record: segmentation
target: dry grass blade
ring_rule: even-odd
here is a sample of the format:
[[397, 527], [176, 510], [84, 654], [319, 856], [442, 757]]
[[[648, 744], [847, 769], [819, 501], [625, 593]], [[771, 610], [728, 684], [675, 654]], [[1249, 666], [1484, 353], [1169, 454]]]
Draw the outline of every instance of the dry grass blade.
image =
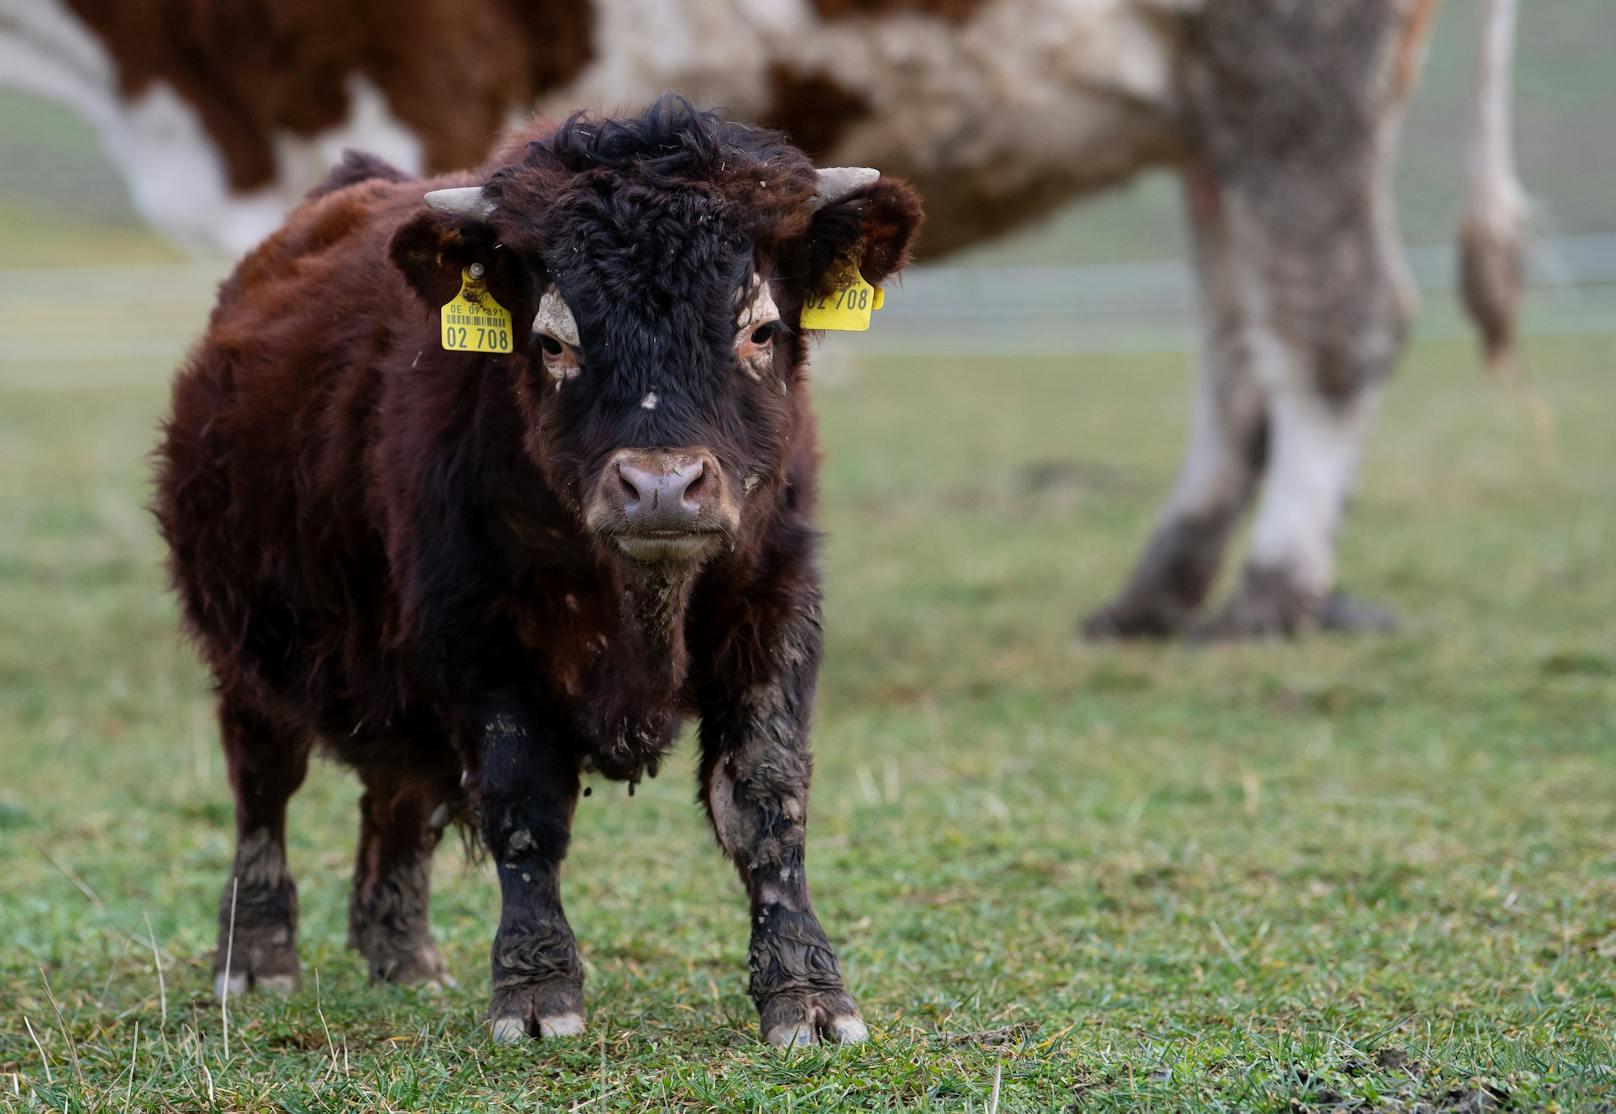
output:
[[[222, 1026], [222, 1045], [224, 1062], [228, 1062], [230, 1056], [228, 1000], [233, 969], [233, 943], [239, 881], [239, 877], [232, 876], [231, 903], [227, 940], [227, 947], [222, 979], [220, 981], [220, 999]], [[209, 1082], [211, 1094], [211, 1076]]]
[[161, 960], [161, 956], [150, 921], [149, 914], [143, 913], [154, 962], [154, 966], [158, 983], [160, 1006], [160, 1020], [162, 1025], [166, 1030], [167, 1018], [166, 985]]
[[75, 1075], [81, 1087], [84, 1086], [84, 1078], [75, 1041], [65, 1023], [65, 1019], [57, 999], [52, 989], [44, 968], [39, 968], [47, 996], [54, 1012], [61, 1032], [67, 1045]]
[[54, 1081], [47, 1056], [43, 1047], [31, 1025], [31, 1021], [24, 1015], [25, 1026], [41, 1057], [42, 1065], [48, 1085], [53, 1085]]

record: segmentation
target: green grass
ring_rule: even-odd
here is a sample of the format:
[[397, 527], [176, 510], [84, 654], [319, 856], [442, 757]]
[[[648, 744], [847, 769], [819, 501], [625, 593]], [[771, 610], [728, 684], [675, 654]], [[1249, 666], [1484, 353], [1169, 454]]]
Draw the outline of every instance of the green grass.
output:
[[1397, 378], [1342, 551], [1345, 581], [1408, 618], [1401, 637], [1210, 650], [1075, 646], [1072, 620], [1118, 585], [1172, 473], [1185, 431], [1187, 361], [1177, 356], [1028, 360], [986, 371], [976, 362], [883, 361], [821, 390], [830, 603], [809, 850], [818, 905], [876, 1038], [859, 1049], [781, 1051], [759, 1046], [745, 986], [746, 915], [740, 889], [693, 804], [689, 751], [631, 800], [604, 783], [580, 810], [565, 892], [589, 974], [590, 1031], [577, 1043], [491, 1048], [479, 1029], [497, 895], [490, 873], [447, 846], [438, 858], [434, 925], [459, 989], [437, 997], [369, 985], [342, 938], [357, 786], [343, 771], [321, 764], [293, 805], [291, 855], [303, 898], [304, 993], [231, 1002], [229, 1056], [207, 983], [215, 904], [230, 861], [230, 808], [204, 678], [176, 629], [143, 501], [167, 365], [126, 360], [24, 367], [0, 347], [0, 1101], [22, 1109], [287, 1110], [986, 1109], [998, 1073], [1001, 1110], [1609, 1110], [1616, 1101], [1616, 636], [1616, 444], [1609, 339], [1536, 342], [1531, 356], [1560, 422], [1551, 458], [1519, 412], [1479, 383], [1468, 346], [1420, 346]]

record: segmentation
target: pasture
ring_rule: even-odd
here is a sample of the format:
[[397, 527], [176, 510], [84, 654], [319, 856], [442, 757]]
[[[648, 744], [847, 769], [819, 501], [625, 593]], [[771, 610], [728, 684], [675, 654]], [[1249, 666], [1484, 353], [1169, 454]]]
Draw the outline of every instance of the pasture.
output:
[[492, 871], [447, 842], [437, 860], [433, 924], [458, 988], [440, 995], [369, 986], [343, 935], [358, 786], [330, 763], [318, 765], [292, 807], [290, 854], [301, 888], [305, 990], [289, 999], [233, 999], [226, 1018], [208, 987], [215, 904], [230, 861], [232, 817], [203, 675], [177, 629], [148, 515], [148, 462], [175, 348], [201, 324], [206, 283], [142, 288], [153, 309], [131, 322], [34, 292], [43, 314], [9, 313], [0, 369], [0, 1108], [85, 1110], [1146, 1110], [1589, 1110], [1616, 1104], [1616, 442], [1609, 338], [1536, 339], [1528, 352], [1559, 423], [1552, 448], [1538, 439], [1518, 406], [1480, 381], [1468, 343], [1418, 343], [1393, 386], [1341, 553], [1346, 586], [1397, 608], [1408, 624], [1398, 637], [1213, 648], [1080, 646], [1073, 620], [1118, 585], [1176, 465], [1186, 427], [1188, 361], [1179, 353], [971, 360], [842, 357], [817, 388], [824, 441], [828, 656], [820, 697], [808, 857], [819, 909], [876, 1039], [857, 1049], [763, 1047], [745, 988], [746, 911], [740, 888], [694, 805], [690, 748], [634, 797], [598, 779], [578, 815], [564, 892], [588, 971], [589, 1030], [575, 1042], [494, 1048], [480, 1028], [497, 897]]

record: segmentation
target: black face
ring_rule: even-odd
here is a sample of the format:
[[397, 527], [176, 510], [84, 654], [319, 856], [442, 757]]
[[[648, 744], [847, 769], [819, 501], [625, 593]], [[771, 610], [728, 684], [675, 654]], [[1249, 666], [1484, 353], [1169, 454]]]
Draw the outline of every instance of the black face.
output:
[[739, 532], [754, 495], [773, 488], [785, 469], [793, 416], [794, 353], [754, 246], [733, 224], [725, 200], [701, 189], [658, 190], [623, 182], [614, 191], [577, 194], [553, 211], [541, 255], [546, 262], [532, 337], [529, 449], [552, 485], [574, 500], [587, 527], [617, 552], [635, 561], [678, 562], [704, 559]]
[[514, 312], [522, 371], [515, 384], [526, 423], [526, 448], [549, 482], [608, 550], [636, 563], [689, 566], [746, 537], [778, 499], [805, 409], [799, 388], [805, 345], [792, 329], [804, 300], [822, 293], [851, 262], [875, 285], [902, 268], [920, 219], [919, 201], [908, 186], [859, 167], [820, 171], [782, 136], [697, 111], [679, 98], [662, 98], [639, 117], [603, 121], [580, 116], [535, 140], [480, 185], [437, 191], [393, 236], [388, 253], [431, 311], [453, 296], [463, 267], [480, 263], [494, 296]]

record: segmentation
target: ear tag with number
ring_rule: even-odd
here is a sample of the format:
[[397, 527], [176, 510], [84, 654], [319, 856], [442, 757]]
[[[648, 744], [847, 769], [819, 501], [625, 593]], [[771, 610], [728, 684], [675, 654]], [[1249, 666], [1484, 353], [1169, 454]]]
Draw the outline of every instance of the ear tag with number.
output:
[[485, 284], [482, 265], [474, 263], [463, 269], [461, 289], [455, 297], [441, 308], [441, 347], [446, 350], [504, 354], [513, 351], [511, 314], [494, 299]]
[[801, 327], [805, 329], [840, 331], [868, 331], [872, 312], [880, 307], [884, 300], [881, 292], [863, 279], [856, 266], [850, 262], [845, 265], [841, 281], [825, 296], [804, 306], [800, 318]]

